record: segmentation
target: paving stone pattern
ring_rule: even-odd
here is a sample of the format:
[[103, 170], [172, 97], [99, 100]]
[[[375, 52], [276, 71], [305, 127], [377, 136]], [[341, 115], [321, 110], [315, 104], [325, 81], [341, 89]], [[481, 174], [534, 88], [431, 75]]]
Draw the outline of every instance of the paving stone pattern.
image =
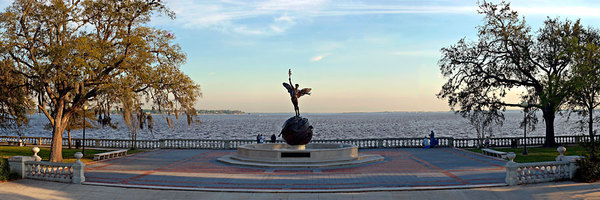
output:
[[234, 150], [158, 150], [134, 155], [114, 160], [96, 162], [86, 165], [86, 182], [149, 186], [155, 186], [216, 189], [288, 190], [357, 189], [391, 187], [453, 186], [465, 186], [504, 183], [505, 173], [505, 161], [484, 156], [462, 150], [447, 148], [423, 149], [407, 148], [405, 149], [377, 149], [359, 150], [364, 154], [378, 154], [385, 157], [384, 161], [351, 167], [342, 167], [318, 169], [266, 169], [251, 167], [241, 167], [221, 163], [215, 160], [224, 155], [235, 154]]

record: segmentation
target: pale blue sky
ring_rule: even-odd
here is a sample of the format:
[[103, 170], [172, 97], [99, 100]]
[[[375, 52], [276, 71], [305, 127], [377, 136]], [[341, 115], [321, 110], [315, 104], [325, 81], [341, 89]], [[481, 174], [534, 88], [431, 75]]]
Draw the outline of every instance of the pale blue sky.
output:
[[[437, 99], [436, 95], [444, 81], [440, 74], [437, 62], [441, 56], [439, 49], [455, 43], [461, 38], [476, 40], [476, 26], [482, 24], [482, 16], [477, 14], [476, 0], [402, 0], [398, 1], [348, 0], [268, 0], [260, 1], [226, 0], [215, 1], [167, 0], [168, 7], [176, 12], [177, 18], [172, 21], [165, 18], [156, 18], [151, 24], [172, 32], [188, 57], [187, 63], [182, 66], [182, 70], [201, 86], [204, 95], [197, 104], [199, 109], [234, 109], [249, 112], [294, 112], [289, 97], [281, 83], [287, 80], [287, 69], [292, 68], [293, 81], [301, 86], [313, 88], [313, 95], [300, 98], [300, 108], [302, 112], [367, 112], [390, 111], [449, 111], [446, 101]], [[566, 1], [518, 0], [511, 4], [536, 30], [547, 16], [559, 16], [571, 19], [581, 18], [584, 25], [597, 25], [600, 20], [600, 1]], [[4, 5], [11, 1], [3, 0]]]

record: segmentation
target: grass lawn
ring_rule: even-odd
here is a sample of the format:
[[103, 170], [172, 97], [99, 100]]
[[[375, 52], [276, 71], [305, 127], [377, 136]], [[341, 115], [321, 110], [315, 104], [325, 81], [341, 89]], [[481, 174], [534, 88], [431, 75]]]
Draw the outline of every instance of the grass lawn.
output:
[[[523, 147], [519, 148], [490, 148], [498, 151], [509, 152], [513, 152], [517, 155], [514, 161], [519, 163], [536, 162], [555, 161], [555, 159], [559, 154], [556, 148], [536, 147], [528, 147], [527, 149], [528, 155], [522, 155], [523, 151]], [[579, 146], [566, 146], [567, 150], [565, 153], [565, 156], [579, 155], [583, 155], [587, 152], [583, 147]], [[482, 153], [481, 149], [467, 149], [467, 150], [479, 153]]]
[[[31, 150], [34, 146], [19, 147], [17, 146], [0, 146], [0, 158], [7, 158], [13, 156], [33, 156], [33, 151]], [[76, 161], [74, 154], [83, 150], [81, 149], [71, 149], [63, 148], [63, 162], [72, 163]], [[108, 152], [108, 150], [104, 150], [86, 149], [86, 155], [82, 159], [83, 163], [93, 162], [93, 155], [97, 153]], [[44, 161], [48, 161], [50, 156], [50, 147], [41, 147], [38, 154], [42, 159]], [[132, 154], [142, 152], [146, 150], [142, 150], [136, 149], [138, 150], [129, 150], [127, 154]]]

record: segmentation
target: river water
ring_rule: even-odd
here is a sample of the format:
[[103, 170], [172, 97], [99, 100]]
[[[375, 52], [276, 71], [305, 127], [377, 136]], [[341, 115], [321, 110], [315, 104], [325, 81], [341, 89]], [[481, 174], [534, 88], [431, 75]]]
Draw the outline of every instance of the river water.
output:
[[[440, 137], [447, 136], [459, 138], [468, 137], [476, 137], [475, 129], [471, 126], [467, 120], [451, 112], [386, 112], [382, 113], [346, 113], [318, 114], [304, 114], [304, 117], [308, 118], [314, 129], [313, 139], [347, 139], [370, 138], [403, 137], [425, 137], [432, 129]], [[254, 139], [257, 134], [262, 134], [268, 137], [272, 134], [279, 134], [282, 125], [292, 114], [269, 113], [261, 114], [252, 113], [241, 115], [200, 115], [195, 118], [199, 121], [188, 126], [185, 116], [175, 120], [175, 116], [159, 115], [153, 115], [154, 127], [151, 132], [146, 127], [138, 132], [138, 139], [175, 139], [179, 138], [192, 139]], [[129, 132], [120, 115], [115, 114], [111, 116], [117, 128], [115, 129], [108, 127], [92, 129], [86, 129], [86, 138], [123, 139], [129, 139]], [[2, 130], [3, 135], [16, 135], [20, 131], [23, 136], [42, 137], [51, 137], [51, 131], [43, 128], [48, 122], [45, 116], [38, 114], [30, 115], [31, 120], [28, 126], [18, 130]], [[494, 126], [493, 137], [523, 136], [523, 129], [518, 127], [523, 115], [520, 111], [506, 111], [505, 116], [504, 126]], [[582, 134], [574, 120], [567, 121], [566, 116], [558, 116], [555, 122], [556, 135], [578, 135]], [[542, 136], [546, 133], [543, 121], [540, 115], [540, 119], [535, 131], [528, 131], [528, 136]], [[82, 135], [82, 130], [73, 130], [71, 136], [76, 138]], [[174, 128], [168, 127], [166, 120], [167, 116], [174, 121]]]

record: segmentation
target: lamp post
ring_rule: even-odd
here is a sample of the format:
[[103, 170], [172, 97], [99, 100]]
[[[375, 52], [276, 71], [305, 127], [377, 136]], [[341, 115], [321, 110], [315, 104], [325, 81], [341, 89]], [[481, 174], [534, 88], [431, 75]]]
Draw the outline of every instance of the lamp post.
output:
[[527, 115], [528, 103], [524, 101], [520, 104], [524, 107], [524, 138], [523, 142], [524, 144], [523, 155], [527, 155], [527, 140], [526, 136], [527, 122]]
[[83, 119], [82, 117], [83, 121], [83, 139], [82, 146], [83, 144], [82, 154], [85, 156], [85, 129], [86, 124], [85, 121], [86, 121], [85, 118], [85, 113], [87, 109], [87, 106], [84, 105], [83, 108]]

